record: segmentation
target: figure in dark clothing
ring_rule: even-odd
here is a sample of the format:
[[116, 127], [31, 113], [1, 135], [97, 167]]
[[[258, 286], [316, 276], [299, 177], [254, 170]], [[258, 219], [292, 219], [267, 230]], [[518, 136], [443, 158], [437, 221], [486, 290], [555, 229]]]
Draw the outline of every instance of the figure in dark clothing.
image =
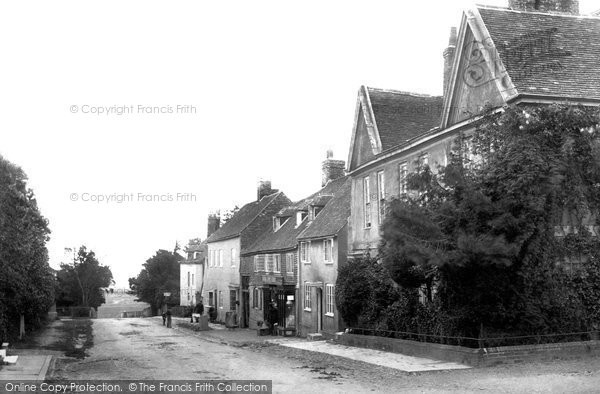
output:
[[202, 301], [200, 301], [195, 307], [193, 313], [193, 317], [197, 323], [198, 322], [199, 322], [200, 317], [203, 313], [204, 311], [204, 307]]
[[279, 318], [279, 313], [276, 302], [273, 302], [269, 310], [269, 323], [270, 333], [271, 335], [275, 335], [277, 334], [276, 330], [276, 326], [278, 322]]
[[167, 328], [172, 328], [172, 313], [170, 309], [169, 308], [166, 312]]
[[162, 314], [163, 324], [164, 327], [166, 324], [166, 314], [164, 311]]

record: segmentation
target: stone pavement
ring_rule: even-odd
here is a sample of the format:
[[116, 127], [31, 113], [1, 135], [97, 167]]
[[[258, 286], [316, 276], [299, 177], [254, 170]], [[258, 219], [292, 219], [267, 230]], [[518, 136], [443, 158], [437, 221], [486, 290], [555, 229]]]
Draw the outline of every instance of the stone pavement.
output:
[[23, 380], [42, 381], [44, 380], [49, 366], [52, 359], [52, 355], [19, 354], [18, 360], [15, 365], [4, 365], [0, 367], [0, 380]]
[[173, 325], [176, 329], [193, 333], [198, 337], [208, 341], [235, 346], [248, 346], [254, 344], [272, 344], [314, 352], [324, 353], [408, 372], [416, 372], [461, 369], [467, 369], [472, 367], [462, 364], [410, 356], [401, 354], [369, 349], [347, 346], [324, 341], [310, 341], [297, 337], [287, 337], [257, 336], [256, 331], [248, 329], [228, 329], [221, 325], [210, 323], [210, 331], [191, 331], [181, 326], [177, 327], [177, 322], [189, 322], [188, 318], [173, 318]]
[[[203, 339], [211, 342], [235, 346], [245, 346], [253, 344], [276, 342], [291, 340], [298, 340], [298, 338], [290, 337], [258, 336], [256, 330], [241, 328], [228, 329], [223, 325], [219, 324], [209, 323], [210, 330], [206, 331], [192, 331], [179, 323], [189, 324], [189, 318], [184, 318], [172, 317], [172, 325], [174, 329], [190, 332]], [[157, 320], [162, 324], [162, 318]]]
[[416, 372], [433, 371], [457, 369], [468, 369], [472, 367], [461, 364], [411, 356], [395, 353], [363, 348], [353, 347], [322, 341], [299, 341], [297, 342], [282, 342], [278, 345], [289, 347], [316, 352], [319, 352], [382, 366], [391, 368], [407, 372]]

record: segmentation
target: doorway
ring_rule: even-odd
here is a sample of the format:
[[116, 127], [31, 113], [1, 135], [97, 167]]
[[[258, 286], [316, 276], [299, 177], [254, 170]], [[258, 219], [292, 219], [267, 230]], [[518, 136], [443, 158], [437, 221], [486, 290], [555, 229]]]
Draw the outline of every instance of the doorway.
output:
[[317, 333], [320, 333], [322, 330], [322, 323], [323, 325], [322, 316], [322, 289], [320, 288], [316, 288], [316, 297], [317, 317]]

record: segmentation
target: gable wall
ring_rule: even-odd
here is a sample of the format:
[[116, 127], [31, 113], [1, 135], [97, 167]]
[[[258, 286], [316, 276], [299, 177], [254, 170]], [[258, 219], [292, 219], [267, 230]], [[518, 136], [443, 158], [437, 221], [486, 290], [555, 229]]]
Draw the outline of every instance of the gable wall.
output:
[[459, 63], [448, 120], [448, 126], [450, 126], [479, 114], [485, 105], [500, 106], [504, 103], [496, 84], [496, 79], [500, 74], [499, 70], [490, 70], [480, 52], [486, 50], [484, 45], [476, 42], [470, 28], [467, 27], [462, 52], [457, 52], [460, 56]]
[[361, 107], [358, 116], [356, 128], [356, 133], [353, 150], [353, 156], [351, 160], [349, 168], [351, 169], [356, 168], [365, 163], [371, 160], [374, 156], [371, 144], [369, 137], [363, 111]]

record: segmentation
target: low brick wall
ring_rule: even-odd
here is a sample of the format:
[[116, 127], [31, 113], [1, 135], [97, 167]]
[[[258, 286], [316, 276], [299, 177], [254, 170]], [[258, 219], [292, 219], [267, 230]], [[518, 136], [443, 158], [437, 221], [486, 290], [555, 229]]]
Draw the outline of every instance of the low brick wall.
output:
[[448, 345], [372, 336], [349, 334], [345, 333], [336, 337], [335, 341], [340, 344], [351, 346], [367, 348], [414, 356], [461, 363], [473, 366], [488, 366], [505, 363], [513, 363], [538, 360], [550, 360], [556, 358], [578, 357], [588, 355], [600, 355], [600, 341], [596, 340], [581, 342], [574, 342], [532, 345], [512, 346], [477, 349]]

